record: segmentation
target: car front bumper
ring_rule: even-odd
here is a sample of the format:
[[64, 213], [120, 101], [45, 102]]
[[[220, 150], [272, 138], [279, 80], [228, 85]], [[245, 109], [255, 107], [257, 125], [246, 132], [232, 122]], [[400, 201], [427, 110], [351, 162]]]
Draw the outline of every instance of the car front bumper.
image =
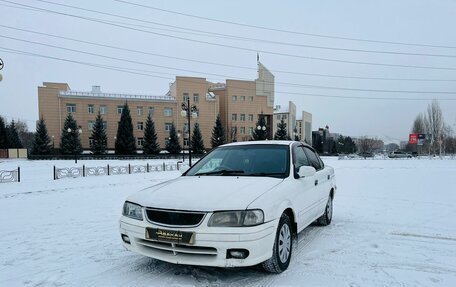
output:
[[[210, 216], [207, 216], [199, 226], [190, 228], [175, 228], [158, 226], [146, 221], [141, 221], [122, 216], [119, 223], [119, 228], [121, 235], [127, 235], [130, 243], [122, 242], [126, 249], [145, 256], [172, 263], [178, 264], [208, 266], [225, 267], [234, 267], [251, 266], [265, 261], [272, 256], [272, 251], [275, 238], [278, 220], [274, 220], [257, 226], [229, 228], [223, 227], [208, 227], [207, 223]], [[167, 230], [176, 230], [195, 233], [194, 244], [178, 244], [161, 242], [146, 238], [146, 227]], [[244, 259], [228, 258], [227, 253], [229, 249], [241, 249], [248, 250], [249, 255]]]

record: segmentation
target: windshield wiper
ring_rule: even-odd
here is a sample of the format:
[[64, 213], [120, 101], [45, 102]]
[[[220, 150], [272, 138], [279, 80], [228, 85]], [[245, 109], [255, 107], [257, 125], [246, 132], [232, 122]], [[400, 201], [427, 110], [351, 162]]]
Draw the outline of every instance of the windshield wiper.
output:
[[268, 177], [283, 177], [284, 175], [284, 173], [271, 173], [262, 172], [258, 173], [252, 173], [244, 175], [246, 176], [251, 176]]
[[224, 170], [220, 170], [208, 172], [198, 173], [194, 174], [194, 176], [207, 175], [231, 175], [240, 174], [244, 174], [244, 171], [242, 170], [228, 170], [222, 169]]

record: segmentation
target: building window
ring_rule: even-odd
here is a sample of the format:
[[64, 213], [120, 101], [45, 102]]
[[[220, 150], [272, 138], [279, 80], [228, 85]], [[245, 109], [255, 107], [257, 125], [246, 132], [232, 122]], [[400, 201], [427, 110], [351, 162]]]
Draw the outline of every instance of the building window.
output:
[[102, 114], [106, 114], [107, 108], [106, 110], [106, 105], [100, 105], [100, 106], [99, 110], [100, 114], [104, 115]]
[[66, 104], [66, 108], [68, 113], [76, 113], [76, 104]]
[[107, 122], [105, 121], [103, 121], [102, 124], [104, 130], [107, 130]]
[[189, 94], [187, 93], [183, 93], [183, 101], [186, 103], [187, 102], [189, 98]]
[[89, 146], [92, 147], [94, 143], [94, 142], [93, 138], [89, 138]]
[[165, 123], [165, 131], [170, 132], [172, 125], [172, 123]]
[[199, 101], [199, 95], [200, 94], [197, 93], [193, 94], [193, 101], [196, 103], [200, 102]]
[[281, 115], [277, 115], [276, 117], [278, 121], [279, 120], [281, 119]]
[[166, 147], [169, 143], [169, 138], [165, 138], [165, 145]]
[[248, 96], [249, 102], [253, 102], [254, 97], [253, 96], [249, 96], [249, 98]]
[[248, 121], [253, 122], [253, 114], [249, 114], [248, 117]]
[[142, 116], [143, 114], [143, 107], [142, 106], [138, 106], [137, 109], [137, 115]]
[[286, 115], [282, 115], [282, 119], [285, 120], [287, 119], [287, 115], [285, 114]]
[[188, 133], [188, 123], [184, 123], [183, 127], [183, 131], [184, 133]]
[[144, 125], [143, 122], [137, 122], [137, 129], [139, 130], [143, 130], [144, 129]]
[[232, 101], [235, 102], [237, 101], [237, 96], [235, 95], [232, 96]]
[[185, 138], [183, 141], [184, 146], [188, 146], [189, 145], [189, 141], [188, 138]]
[[164, 108], [164, 116], [172, 116], [173, 114], [173, 109], [171, 108]]
[[95, 125], [95, 121], [88, 121], [88, 130], [91, 130], [89, 131], [93, 130], [93, 129]]
[[253, 127], [249, 127], [249, 135], [253, 135]]
[[137, 146], [142, 147], [144, 144], [144, 139], [142, 138], [137, 138]]
[[240, 101], [243, 102], [245, 101], [245, 96], [240, 96]]
[[123, 110], [123, 106], [117, 106], [117, 114], [122, 114]]
[[94, 112], [94, 105], [93, 104], [89, 104], [88, 107], [88, 112], [89, 114], [93, 114]]
[[245, 114], [240, 114], [240, 121], [245, 121]]
[[237, 119], [237, 114], [232, 114], [232, 121], [236, 121]]
[[240, 134], [245, 134], [245, 127], [240, 127]]
[[149, 114], [152, 118], [154, 114], [154, 107], [149, 107], [148, 110], [148, 116]]

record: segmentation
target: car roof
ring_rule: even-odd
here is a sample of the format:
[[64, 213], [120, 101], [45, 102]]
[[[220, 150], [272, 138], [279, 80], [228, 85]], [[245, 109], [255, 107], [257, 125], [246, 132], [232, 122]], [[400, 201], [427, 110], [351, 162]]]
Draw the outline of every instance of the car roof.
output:
[[309, 145], [303, 142], [294, 141], [278, 140], [263, 140], [259, 141], [251, 141], [235, 142], [223, 145], [221, 147], [235, 146], [252, 145], [285, 145], [290, 146], [294, 143], [297, 143], [309, 146]]

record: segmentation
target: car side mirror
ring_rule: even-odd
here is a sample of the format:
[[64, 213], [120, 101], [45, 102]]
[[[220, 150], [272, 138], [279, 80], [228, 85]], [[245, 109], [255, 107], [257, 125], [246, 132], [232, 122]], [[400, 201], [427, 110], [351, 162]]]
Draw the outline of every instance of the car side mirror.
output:
[[314, 167], [310, 166], [301, 166], [299, 169], [298, 174], [300, 178], [306, 177], [310, 177], [315, 175], [316, 173], [316, 169]]

